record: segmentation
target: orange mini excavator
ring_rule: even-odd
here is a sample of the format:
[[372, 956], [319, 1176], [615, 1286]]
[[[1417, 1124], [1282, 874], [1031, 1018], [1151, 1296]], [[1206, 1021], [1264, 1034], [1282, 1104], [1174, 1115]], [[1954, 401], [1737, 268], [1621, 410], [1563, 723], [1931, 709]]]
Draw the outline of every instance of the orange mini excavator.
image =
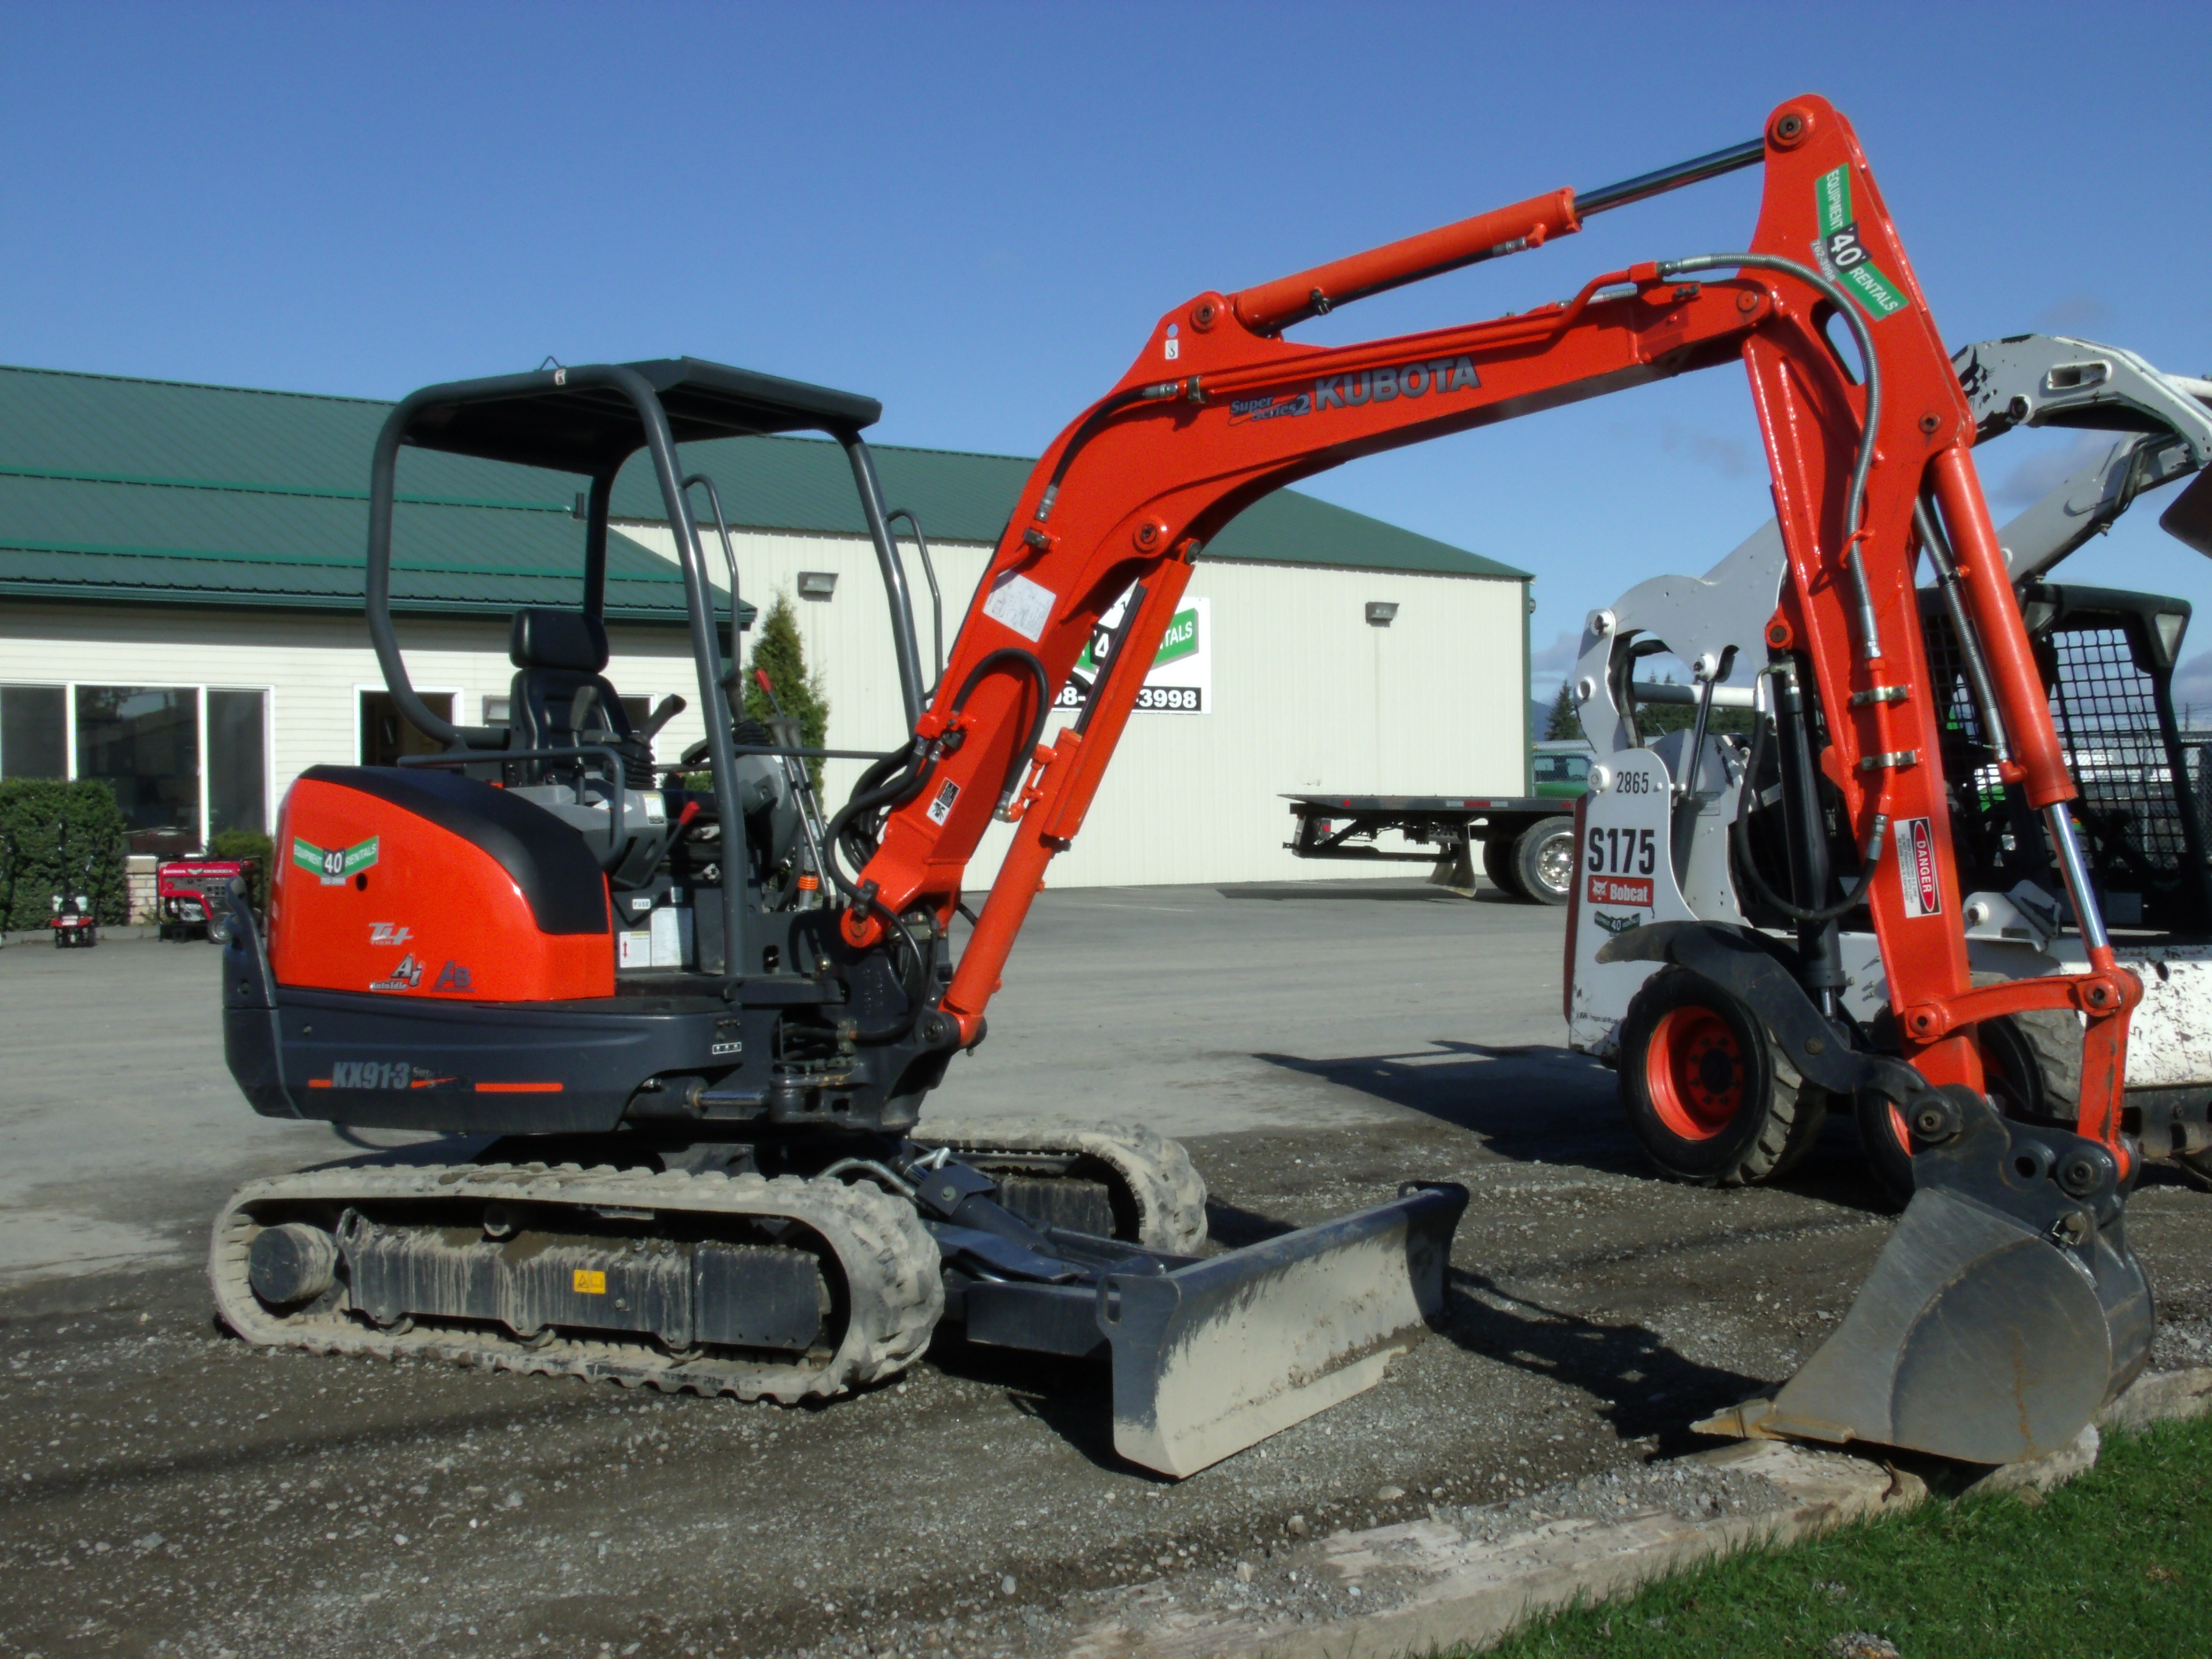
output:
[[[394, 410], [374, 453], [368, 595], [371, 629], [394, 702], [445, 750], [396, 769], [314, 768], [287, 798], [265, 946], [243, 916], [228, 945], [225, 1019], [231, 1067], [260, 1112], [501, 1137], [471, 1162], [326, 1169], [247, 1185], [216, 1221], [211, 1269], [222, 1316], [249, 1340], [469, 1361], [791, 1400], [885, 1376], [920, 1354], [941, 1316], [977, 1342], [1112, 1360], [1116, 1445], [1155, 1469], [1186, 1474], [1370, 1384], [1437, 1310], [1462, 1189], [1413, 1185], [1391, 1203], [1243, 1249], [1203, 1255], [1203, 1189], [1178, 1147], [1138, 1131], [921, 1124], [921, 1098], [985, 1032], [985, 1010], [1050, 860], [1075, 837], [1203, 544], [1261, 495], [1350, 459], [1705, 368], [1743, 364], [1765, 434], [1789, 573], [1763, 640], [1809, 705], [1807, 760], [1864, 854], [1803, 906], [1864, 905], [1881, 937], [1904, 1056], [1875, 1051], [1814, 981], [1820, 964], [1767, 936], [1703, 921], [1638, 928], [1616, 943], [1725, 982], [1825, 1089], [1891, 1101], [1917, 1148], [1912, 1204], [1850, 1317], [1787, 1389], [1734, 1413], [1729, 1427], [2005, 1462], [2064, 1443], [2143, 1363], [2150, 1302], [2120, 1220], [2136, 1158], [2118, 1127], [2127, 1014], [2141, 992], [2104, 944], [2064, 804], [2073, 794], [1971, 459], [1974, 421], [1850, 126], [1820, 99], [1777, 109], [1759, 139], [1593, 193], [1562, 190], [1257, 288], [1201, 295], [1161, 317], [1122, 382], [1069, 426], [1036, 466], [927, 700], [898, 549], [860, 433], [878, 412], [870, 400], [690, 361], [569, 369], [428, 388]], [[794, 738], [744, 723], [677, 446], [690, 438], [823, 430], [846, 448], [884, 574], [911, 731], [819, 822]], [[395, 465], [408, 444], [558, 470], [591, 480], [580, 609], [516, 617], [512, 729], [455, 729], [412, 692], [388, 612]], [[2089, 943], [2087, 971], [1975, 988], [1966, 966], [1945, 799], [1939, 710], [1929, 699], [1911, 572], [1926, 523], [1942, 526], [2014, 750], [2002, 780], [2043, 813]], [[1765, 167], [1764, 207], [1749, 246], [1602, 272], [1561, 304], [1413, 336], [1333, 348], [1295, 343], [1285, 329], [1370, 294], [1568, 236], [1590, 215], [1754, 165]], [[602, 671], [607, 502], [617, 468], [648, 451], [682, 562], [707, 738], [684, 774], [656, 781]], [[2087, 1024], [2076, 1129], [2007, 1123], [1986, 1099], [1978, 1022], [2028, 1007], [2071, 1010]], [[994, 817], [1017, 823], [1013, 845], [956, 961], [951, 935], [969, 860]], [[1046, 741], [1050, 710], [1087, 646], [1097, 667], [1073, 719]]]

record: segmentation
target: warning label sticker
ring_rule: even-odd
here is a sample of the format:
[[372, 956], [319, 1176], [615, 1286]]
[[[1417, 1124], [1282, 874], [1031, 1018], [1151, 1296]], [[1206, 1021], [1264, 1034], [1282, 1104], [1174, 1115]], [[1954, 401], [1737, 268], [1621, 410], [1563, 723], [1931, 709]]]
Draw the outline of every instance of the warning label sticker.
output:
[[931, 822], [941, 825], [945, 823], [960, 792], [959, 783], [947, 779], [937, 791], [927, 810], [927, 816]]
[[982, 612], [1035, 644], [1049, 622], [1057, 598], [1051, 591], [1017, 573], [1007, 573], [999, 579], [982, 605]]
[[1894, 834], [1905, 915], [1914, 918], [1942, 914], [1942, 890], [1930, 818], [1919, 817], [1900, 820], [1895, 826]]

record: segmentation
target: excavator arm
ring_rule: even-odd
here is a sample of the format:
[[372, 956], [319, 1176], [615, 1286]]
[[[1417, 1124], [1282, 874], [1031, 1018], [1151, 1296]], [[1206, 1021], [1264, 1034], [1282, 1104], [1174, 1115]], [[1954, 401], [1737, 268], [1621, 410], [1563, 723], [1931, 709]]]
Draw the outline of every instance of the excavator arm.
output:
[[[1764, 634], [1766, 663], [1696, 662], [1699, 682], [1772, 680], [1802, 738], [1806, 693], [1821, 717], [1817, 750], [1800, 742], [1850, 823], [1863, 867], [1844, 898], [1803, 911], [1799, 964], [1748, 932], [1698, 923], [1639, 927], [1606, 948], [1667, 957], [1741, 995], [1819, 1087], [1887, 1102], [1915, 1146], [1913, 1202], [1844, 1325], [1788, 1386], [1708, 1425], [1737, 1432], [1876, 1442], [1996, 1462], [2053, 1449], [2142, 1365], [2148, 1347], [2148, 1291], [2120, 1227], [2135, 1156], [2119, 1127], [2128, 1016], [2142, 991], [2109, 946], [2067, 803], [2075, 796], [1971, 454], [1978, 423], [1850, 124], [1809, 95], [1775, 110], [1760, 140], [1583, 197], [1566, 189], [1234, 295], [1206, 292], [1161, 318], [1121, 382], [1064, 430], [1028, 478], [908, 750], [867, 775], [830, 839], [872, 848], [857, 875], [831, 871], [849, 901], [841, 926], [857, 950], [945, 937], [972, 854], [994, 813], [1018, 827], [968, 945], [930, 1018], [937, 1042], [971, 1045], [1049, 861], [1076, 837], [1205, 543], [1261, 495], [1346, 460], [1729, 362], [1743, 363], [1764, 438], [1788, 574]], [[1975, 988], [1967, 962], [1935, 698], [1919, 630], [1913, 570], [1923, 550], [1952, 574], [1967, 652], [2005, 734], [1996, 769], [2042, 817], [2078, 919], [2088, 971]], [[1473, 324], [1342, 347], [1301, 345], [1283, 330], [1364, 295], [1574, 234], [1589, 214], [1751, 164], [1764, 165], [1763, 207], [1747, 248], [1640, 263], [1591, 278], [1568, 301]], [[2005, 1125], [1984, 1094], [1979, 1022], [2027, 1009], [2065, 1009], [2085, 1022], [2077, 1135]], [[1804, 943], [1863, 902], [1878, 934], [1903, 1060], [1866, 1051]], [[1128, 595], [1078, 719], [1045, 744], [1046, 714], [1103, 616]]]
[[[1774, 112], [1762, 140], [1581, 198], [1567, 189], [1232, 295], [1207, 292], [1163, 316], [1121, 382], [1067, 427], [1030, 473], [901, 771], [858, 798], [888, 813], [878, 849], [848, 888], [847, 936], [858, 947], [881, 943], [891, 926], [944, 927], [960, 898], [965, 866], [994, 813], [1019, 826], [940, 1008], [970, 1044], [1048, 863], [1079, 832], [1200, 549], [1261, 495], [1347, 460], [1735, 360], [1746, 366], [1766, 448], [1791, 575], [1767, 635], [1770, 647], [1808, 659], [1831, 722], [1821, 762], [1878, 865], [1868, 897], [1884, 936], [1911, 944], [1893, 953], [1893, 997], [1918, 1068], [1931, 1085], [1981, 1085], [1975, 1021], [2030, 1006], [2078, 1008], [2092, 1024], [2082, 1122], [2119, 1158], [2116, 1058], [2136, 990], [2095, 931], [2089, 975], [1970, 988], [1937, 751], [1940, 712], [1927, 697], [1911, 576], [1923, 531], [1946, 538], [2013, 746], [2003, 767], [2069, 846], [2069, 779], [1972, 460], [1976, 422], [1863, 153], [1846, 120], [1822, 100], [1804, 96]], [[1573, 234], [1589, 213], [1753, 163], [1764, 163], [1763, 210], [1747, 250], [1638, 264], [1590, 278], [1571, 300], [1487, 321], [1347, 346], [1315, 347], [1285, 339], [1282, 329], [1353, 298]], [[1133, 598], [1079, 718], [1045, 745], [1044, 715], [1105, 613], [1126, 591]], [[2094, 915], [2085, 880], [2076, 910]]]

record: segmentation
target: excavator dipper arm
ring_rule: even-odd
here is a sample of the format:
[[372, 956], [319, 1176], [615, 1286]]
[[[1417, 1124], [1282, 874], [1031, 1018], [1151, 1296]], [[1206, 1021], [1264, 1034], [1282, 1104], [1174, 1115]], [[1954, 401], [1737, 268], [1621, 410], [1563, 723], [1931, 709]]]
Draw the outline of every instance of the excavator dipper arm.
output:
[[[1581, 198], [1565, 189], [1233, 295], [1204, 293], [1161, 318], [1122, 380], [1063, 431], [1029, 477], [907, 754], [868, 777], [836, 826], [884, 815], [874, 851], [857, 875], [830, 872], [848, 896], [844, 933], [861, 950], [949, 927], [968, 862], [994, 813], [1018, 828], [935, 1017], [944, 1039], [971, 1045], [1048, 862], [1076, 837], [1203, 545], [1261, 495], [1347, 460], [1729, 362], [1744, 363], [1763, 434], [1790, 574], [1765, 636], [1774, 665], [1810, 678], [1826, 724], [1819, 763], [1851, 822], [1865, 866], [1846, 901], [1869, 906], [1910, 1068], [1869, 1055], [1852, 1075], [1903, 1106], [1915, 1133], [1921, 1190], [1847, 1325], [1790, 1388], [1739, 1414], [1741, 1431], [1878, 1440], [2002, 1462], [2065, 1437], [2142, 1362], [2148, 1297], [2118, 1222], [2134, 1159], [2118, 1127], [2128, 1012], [2142, 992], [2110, 950], [2068, 812], [2069, 779], [1971, 456], [1977, 423], [1851, 127], [1828, 103], [1808, 95], [1775, 110], [1760, 140]], [[1976, 990], [1969, 976], [1939, 744], [1940, 724], [1917, 627], [1913, 569], [1924, 544], [1937, 540], [1962, 592], [1971, 641], [2008, 736], [1998, 769], [2044, 816], [2080, 923], [2089, 971]], [[1748, 248], [1640, 264], [1593, 278], [1568, 301], [1483, 322], [1352, 345], [1321, 348], [1285, 339], [1282, 330], [1364, 295], [1574, 234], [1586, 214], [1753, 163], [1764, 163], [1763, 209]], [[2023, 1008], [2068, 1008], [2086, 1021], [2079, 1135], [2028, 1147], [1987, 1106], [1977, 1022]], [[1078, 720], [1043, 744], [1047, 711], [1106, 613], [1129, 595]], [[1998, 1353], [2075, 1351], [2045, 1380], [2022, 1371], [1968, 1408], [1953, 1406]]]

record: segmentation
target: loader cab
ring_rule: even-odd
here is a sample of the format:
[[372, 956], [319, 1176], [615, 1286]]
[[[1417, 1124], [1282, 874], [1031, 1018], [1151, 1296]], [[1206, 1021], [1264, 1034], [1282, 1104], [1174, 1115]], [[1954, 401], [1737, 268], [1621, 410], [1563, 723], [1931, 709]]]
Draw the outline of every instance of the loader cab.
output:
[[[2107, 924], [2119, 933], [2181, 944], [2212, 940], [2212, 795], [2207, 793], [2205, 734], [2185, 729], [2172, 700], [2172, 681], [2191, 615], [2190, 602], [2172, 597], [2039, 581], [2022, 586], [2020, 606], [2065, 757], [2081, 794], [2075, 807]], [[2019, 791], [2003, 787], [1953, 629], [1937, 591], [1920, 595], [1931, 682], [1945, 708], [1943, 769], [1953, 782], [1952, 813], [1956, 850], [1965, 890], [2005, 892], [2026, 880], [2056, 896], [2064, 892], [2042, 830]]]

